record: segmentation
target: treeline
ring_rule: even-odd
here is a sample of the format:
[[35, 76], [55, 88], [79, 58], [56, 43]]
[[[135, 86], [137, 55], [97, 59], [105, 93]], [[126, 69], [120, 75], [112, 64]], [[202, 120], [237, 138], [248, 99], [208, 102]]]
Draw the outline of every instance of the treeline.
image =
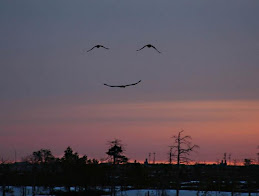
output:
[[[128, 158], [124, 154], [125, 150], [120, 141], [116, 139], [110, 142], [107, 151], [107, 162], [101, 163], [95, 159], [90, 159], [85, 155], [81, 156], [70, 147], [67, 147], [62, 158], [55, 157], [49, 149], [42, 149], [33, 152], [28, 156], [23, 159], [23, 162], [11, 163], [4, 163], [0, 164], [0, 183], [2, 190], [6, 190], [5, 186], [30, 186], [34, 187], [41, 186], [47, 187], [51, 193], [56, 194], [53, 187], [65, 187], [68, 193], [72, 187], [79, 192], [83, 192], [92, 195], [98, 195], [100, 191], [109, 188], [112, 193], [117, 186], [121, 187], [121, 190], [134, 189], [166, 189], [207, 191], [220, 191], [241, 192], [257, 192], [259, 185], [259, 165], [255, 165], [247, 164], [243, 166], [227, 166], [226, 164], [212, 165], [199, 164], [195, 165], [183, 165], [189, 159], [187, 155], [199, 146], [191, 145], [189, 141], [190, 136], [181, 136], [182, 130], [174, 138], [174, 145], [170, 146], [170, 159], [176, 156], [177, 164], [149, 164], [147, 160], [144, 164], [136, 163], [129, 163]], [[184, 143], [188, 144], [184, 149], [183, 145]]]
[[54, 192], [54, 187], [61, 186], [66, 188], [69, 193], [72, 187], [79, 191], [83, 191], [103, 190], [108, 187], [111, 191], [113, 187], [118, 186], [123, 190], [132, 189], [179, 189], [203, 191], [219, 191], [242, 192], [256, 192], [259, 186], [259, 165], [241, 166], [211, 165], [194, 165], [152, 164], [128, 163], [123, 164], [101, 163], [95, 160], [88, 160], [86, 156], [81, 157], [69, 147], [65, 151], [63, 158], [54, 158], [50, 153], [44, 154], [46, 150], [35, 151], [38, 153], [33, 153], [35, 157], [34, 161], [6, 164], [0, 164], [0, 183], [3, 188], [9, 185], [16, 186], [41, 186], [48, 187], [50, 191]]

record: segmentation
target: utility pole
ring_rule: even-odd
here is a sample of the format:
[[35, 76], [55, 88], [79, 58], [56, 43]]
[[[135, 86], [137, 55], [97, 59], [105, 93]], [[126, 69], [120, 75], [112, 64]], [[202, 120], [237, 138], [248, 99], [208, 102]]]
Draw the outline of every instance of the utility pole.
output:
[[153, 164], [155, 164], [155, 154], [157, 153], [153, 152], [154, 157], [153, 158]]
[[223, 157], [224, 163], [225, 165], [226, 163], [226, 159], [227, 153], [224, 153], [224, 159]]
[[16, 162], [16, 150], [14, 151], [15, 155], [15, 164]]
[[149, 158], [148, 161], [150, 165], [151, 162], [151, 153], [149, 153]]
[[231, 163], [231, 153], [230, 152], [228, 157], [229, 159], [229, 166]]

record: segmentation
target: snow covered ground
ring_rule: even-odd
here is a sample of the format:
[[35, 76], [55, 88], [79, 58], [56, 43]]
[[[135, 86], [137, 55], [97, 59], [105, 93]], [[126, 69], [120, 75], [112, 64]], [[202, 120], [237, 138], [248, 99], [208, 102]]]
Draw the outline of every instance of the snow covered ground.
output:
[[[165, 191], [159, 190], [151, 190], [144, 189], [142, 190], [134, 190], [122, 191], [118, 191], [116, 195], [119, 196], [161, 196], [162, 194], [165, 196], [176, 196], [176, 191], [174, 190], [163, 190]], [[198, 191], [194, 191], [180, 190], [179, 195], [182, 196], [231, 196], [231, 192], [214, 192], [216, 191], [208, 192], [206, 193], [201, 191], [198, 195], [197, 192]], [[22, 193], [26, 193], [26, 196], [32, 196], [32, 187], [29, 186], [25, 187], [20, 187], [8, 186], [9, 190], [6, 194], [6, 196], [20, 196], [24, 194]], [[36, 187], [36, 195], [48, 195], [49, 191], [50, 190], [43, 188], [45, 187]], [[248, 196], [248, 193], [235, 193], [234, 196]], [[65, 191], [65, 187], [56, 187], [53, 189], [58, 190]], [[252, 193], [251, 196], [259, 196], [259, 193]], [[0, 195], [2, 195], [2, 191], [0, 188]], [[70, 191], [73, 191], [72, 187]]]
[[[120, 192], [116, 195], [119, 196], [156, 196], [160, 196], [162, 195], [162, 191], [160, 190], [129, 190], [121, 193]], [[229, 192], [218, 192], [212, 191], [214, 192], [210, 192], [204, 193], [206, 192], [201, 192], [200, 191], [199, 196], [231, 196], [231, 193]], [[180, 189], [179, 196], [198, 196], [197, 191], [181, 190]], [[174, 190], [165, 190], [163, 193], [164, 196], [176, 196], [176, 191]], [[248, 193], [235, 193], [234, 196], [248, 196]], [[252, 193], [251, 196], [259, 196], [259, 193]]]

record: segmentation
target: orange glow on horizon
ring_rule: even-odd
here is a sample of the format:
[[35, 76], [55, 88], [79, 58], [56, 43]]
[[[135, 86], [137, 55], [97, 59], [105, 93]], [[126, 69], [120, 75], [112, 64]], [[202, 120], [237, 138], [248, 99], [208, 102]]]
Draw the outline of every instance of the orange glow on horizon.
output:
[[37, 107], [27, 108], [19, 113], [15, 113], [11, 115], [10, 119], [3, 119], [3, 123], [0, 128], [7, 131], [6, 135], [2, 136], [0, 140], [5, 149], [10, 148], [9, 144], [15, 144], [16, 148], [23, 149], [20, 156], [30, 153], [43, 147], [53, 150], [55, 154], [61, 154], [69, 144], [75, 150], [82, 154], [86, 154], [90, 157], [99, 159], [106, 156], [107, 141], [117, 138], [121, 139], [126, 145], [126, 154], [133, 160], [145, 160], [149, 152], [157, 152], [157, 160], [167, 160], [168, 147], [172, 141], [170, 137], [174, 135], [179, 131], [183, 129], [185, 130], [184, 134], [192, 136], [192, 142], [201, 146], [197, 153], [193, 153], [192, 158], [195, 161], [215, 162], [222, 159], [224, 152], [232, 153], [233, 159], [241, 160], [244, 158], [256, 158], [256, 148], [258, 144], [259, 132], [259, 101], [242, 101], [182, 101], [135, 103], [115, 104], [59, 104], [53, 105], [43, 104]]

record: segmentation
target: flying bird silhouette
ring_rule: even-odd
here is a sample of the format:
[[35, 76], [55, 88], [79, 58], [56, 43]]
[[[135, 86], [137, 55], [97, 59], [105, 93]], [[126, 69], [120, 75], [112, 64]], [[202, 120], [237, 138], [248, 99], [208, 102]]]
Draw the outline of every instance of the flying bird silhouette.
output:
[[158, 49], [154, 46], [150, 44], [148, 44], [137, 50], [138, 51], [139, 51], [145, 48], [146, 47], [155, 49], [158, 53], [162, 53], [158, 50], [156, 50]]
[[137, 82], [132, 84], [122, 85], [112, 85], [104, 84], [105, 86], [112, 87], [125, 88], [126, 87], [135, 85], [141, 82], [141, 80], [140, 80]]
[[90, 49], [91, 50], [83, 49], [82, 52], [89, 52], [95, 48], [103, 48], [108, 50], [110, 48], [105, 47], [102, 45], [95, 45], [95, 46]]

